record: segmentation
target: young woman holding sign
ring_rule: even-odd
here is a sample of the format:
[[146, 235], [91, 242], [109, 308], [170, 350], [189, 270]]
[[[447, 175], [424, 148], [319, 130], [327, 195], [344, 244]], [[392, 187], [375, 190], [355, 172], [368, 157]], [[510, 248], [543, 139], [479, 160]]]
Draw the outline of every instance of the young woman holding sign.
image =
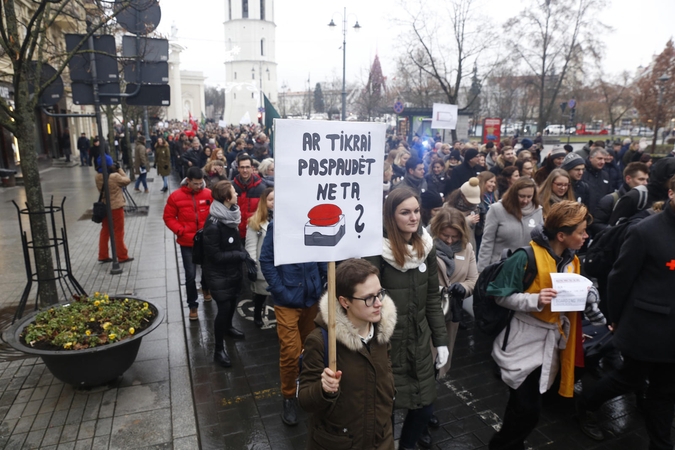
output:
[[539, 419], [541, 404], [541, 394], [551, 388], [557, 375], [560, 370], [560, 383], [559, 394], [564, 397], [572, 398], [574, 389], [574, 367], [583, 361], [581, 342], [581, 314], [577, 312], [552, 312], [551, 303], [558, 293], [552, 287], [551, 273], [580, 273], [580, 264], [575, 252], [580, 249], [587, 238], [586, 228], [591, 219], [585, 206], [573, 201], [564, 200], [552, 206], [543, 224], [536, 227], [532, 233], [532, 246], [536, 263], [537, 274], [530, 286], [525, 290], [522, 282], [528, 262], [528, 255], [520, 250], [506, 261], [496, 278], [488, 287], [487, 294], [497, 297], [497, 305], [516, 311], [508, 326], [494, 340], [492, 355], [501, 371], [501, 379], [509, 386], [510, 394], [500, 431], [493, 436], [489, 444], [491, 450], [523, 449], [524, 441], [535, 427]]
[[312, 415], [307, 448], [336, 449], [394, 449], [393, 426], [391, 418], [395, 392], [389, 354], [390, 346], [389, 341], [394, 331], [396, 322], [396, 307], [380, 284], [377, 268], [365, 260], [349, 259], [338, 266], [336, 272], [335, 332], [336, 336], [337, 371], [333, 372], [326, 365], [328, 349], [324, 345], [324, 334], [328, 327], [328, 293], [324, 294], [319, 301], [319, 313], [314, 322], [319, 326], [306, 339], [301, 371], [298, 399], [301, 407]]
[[430, 338], [437, 351], [436, 367], [442, 367], [448, 360], [448, 339], [440, 299], [436, 254], [431, 236], [421, 225], [420, 214], [420, 203], [414, 192], [407, 188], [400, 188], [391, 192], [385, 201], [383, 211], [384, 233], [383, 251], [381, 256], [366, 258], [380, 269], [381, 286], [387, 290], [397, 308], [397, 324], [391, 339], [391, 362], [397, 392], [395, 402], [396, 408], [403, 408], [408, 410], [400, 437], [399, 449], [413, 449], [424, 431], [433, 413], [432, 404], [436, 397], [435, 374], [434, 362], [429, 344]]

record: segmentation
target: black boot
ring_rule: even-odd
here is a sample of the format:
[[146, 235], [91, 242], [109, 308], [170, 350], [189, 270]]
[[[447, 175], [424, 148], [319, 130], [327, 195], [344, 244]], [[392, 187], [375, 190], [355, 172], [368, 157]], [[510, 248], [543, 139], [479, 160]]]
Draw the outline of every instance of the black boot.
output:
[[440, 422], [437, 416], [436, 417], [433, 413], [428, 423], [428, 426], [434, 429], [438, 429], [440, 426]]
[[216, 348], [214, 355], [214, 361], [221, 366], [228, 368], [232, 366], [230, 358], [227, 352], [224, 347], [220, 348]]
[[290, 398], [288, 399], [283, 399], [283, 410], [281, 416], [283, 423], [289, 426], [293, 426], [297, 425], [298, 421], [297, 416], [297, 398]]
[[588, 410], [582, 395], [575, 395], [574, 397], [577, 416], [582, 431], [589, 437], [597, 441], [601, 441], [605, 439], [604, 434], [598, 423], [595, 413]]
[[264, 324], [262, 317], [262, 310], [266, 299], [266, 295], [255, 294], [254, 299], [254, 323], [256, 327], [261, 328]]
[[417, 442], [419, 446], [426, 449], [430, 449], [432, 446], [432, 441], [431, 436], [427, 427], [426, 426], [424, 431], [420, 437]]
[[232, 323], [234, 314], [236, 309], [236, 304], [234, 299], [228, 302], [228, 308], [226, 319], [225, 334], [235, 339], [244, 339], [245, 337], [244, 333], [237, 329], [233, 327]]

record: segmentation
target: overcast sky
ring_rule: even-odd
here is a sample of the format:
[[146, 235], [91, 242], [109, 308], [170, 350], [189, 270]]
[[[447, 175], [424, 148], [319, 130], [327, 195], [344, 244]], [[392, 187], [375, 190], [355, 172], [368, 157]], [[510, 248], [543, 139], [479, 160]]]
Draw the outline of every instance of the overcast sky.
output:
[[[358, 20], [362, 30], [355, 34], [350, 28], [347, 35], [347, 81], [356, 81], [364, 79], [376, 53], [380, 56], [384, 76], [394, 77], [397, 44], [401, 32], [393, 21], [402, 14], [397, 0], [344, 0], [340, 3], [315, 0], [276, 0], [274, 6], [276, 29], [276, 56], [279, 90], [284, 83], [292, 90], [305, 90], [309, 76], [312, 84], [342, 77], [342, 36], [341, 19], [342, 7], [346, 6], [350, 27]], [[648, 65], [654, 54], [660, 53], [675, 31], [675, 0], [612, 0], [597, 18], [613, 28], [612, 32], [603, 34], [606, 49], [603, 67], [605, 72], [616, 73], [626, 70], [633, 72], [639, 65]], [[208, 85], [221, 85], [225, 84], [224, 55], [224, 27], [226, 0], [198, 0], [191, 2], [180, 0], [161, 0], [162, 18], [158, 31], [168, 35], [173, 22], [178, 28], [178, 41], [187, 48], [181, 55], [181, 70], [203, 71]], [[501, 30], [501, 24], [530, 4], [528, 0], [481, 0], [481, 13]], [[427, 8], [445, 4], [444, 0], [425, 0]], [[341, 26], [332, 28], [327, 26], [332, 17]]]

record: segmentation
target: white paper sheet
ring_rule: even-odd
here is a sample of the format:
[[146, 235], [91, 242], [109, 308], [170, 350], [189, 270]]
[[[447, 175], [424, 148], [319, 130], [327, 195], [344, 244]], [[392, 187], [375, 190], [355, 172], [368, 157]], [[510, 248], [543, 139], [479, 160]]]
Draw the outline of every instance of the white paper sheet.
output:
[[588, 279], [580, 275], [573, 273], [551, 273], [552, 286], [557, 292], [557, 296], [551, 301], [551, 310], [554, 312], [583, 311], [585, 307], [589, 288], [592, 286], [592, 282]]

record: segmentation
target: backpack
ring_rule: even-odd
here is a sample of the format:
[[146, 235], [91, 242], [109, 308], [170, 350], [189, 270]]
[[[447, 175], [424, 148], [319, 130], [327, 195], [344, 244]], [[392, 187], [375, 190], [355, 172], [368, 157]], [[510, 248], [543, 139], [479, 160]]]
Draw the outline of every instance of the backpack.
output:
[[636, 216], [626, 221], [621, 222], [616, 225], [607, 227], [598, 233], [589, 246], [584, 260], [583, 267], [584, 273], [592, 277], [599, 278], [603, 278], [608, 276], [616, 259], [618, 258], [621, 246], [625, 239], [627, 231], [630, 227], [643, 218], [642, 216]]
[[199, 229], [195, 234], [193, 239], [192, 256], [192, 263], [198, 265], [202, 265], [204, 261], [204, 250], [203, 233], [203, 229]]
[[[322, 333], [324, 346], [324, 367], [329, 367], [328, 354], [328, 334], [327, 330], [322, 327], [319, 327]], [[298, 397], [299, 391], [300, 379], [300, 375], [302, 371], [303, 365], [304, 349], [300, 356], [298, 362], [299, 368], [298, 375], [296, 379], [296, 398]]]
[[487, 294], [488, 285], [495, 280], [502, 268], [506, 260], [511, 256], [519, 251], [524, 251], [527, 255], [528, 260], [523, 281], [523, 289], [526, 290], [531, 286], [537, 274], [536, 262], [533, 248], [528, 245], [512, 251], [507, 249], [503, 252], [500, 260], [487, 266], [479, 276], [475, 285], [473, 293], [473, 309], [476, 326], [482, 331], [492, 337], [496, 337], [503, 329], [507, 329], [504, 339], [503, 348], [505, 348], [507, 343], [511, 320], [515, 312], [498, 305], [495, 301], [495, 297]]

